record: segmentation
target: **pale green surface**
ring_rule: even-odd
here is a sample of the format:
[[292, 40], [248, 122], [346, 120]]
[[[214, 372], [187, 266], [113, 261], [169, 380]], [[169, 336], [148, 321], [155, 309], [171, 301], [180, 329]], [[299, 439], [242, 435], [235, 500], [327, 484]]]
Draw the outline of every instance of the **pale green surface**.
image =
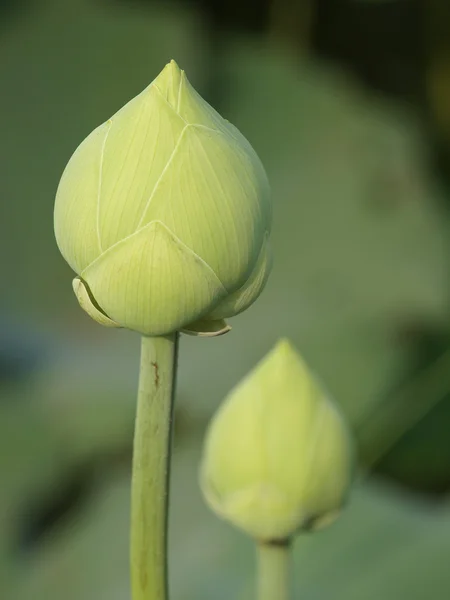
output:
[[82, 281], [74, 286], [81, 306], [99, 323], [124, 327], [151, 336], [165, 335], [186, 328], [197, 321], [235, 316], [256, 300], [265, 285], [270, 269], [268, 238], [272, 214], [269, 183], [262, 164], [247, 140], [198, 95], [173, 59], [143, 92], [131, 100], [105, 123], [94, 130], [78, 147], [67, 164], [57, 190], [54, 216], [56, 240], [63, 256]]
[[299, 530], [319, 527], [333, 521], [340, 511], [347, 495], [353, 469], [352, 441], [345, 422], [302, 358], [288, 340], [280, 340], [267, 356], [231, 391], [214, 416], [207, 431], [201, 468], [201, 486], [207, 502], [216, 513], [253, 537], [263, 541], [289, 538]]

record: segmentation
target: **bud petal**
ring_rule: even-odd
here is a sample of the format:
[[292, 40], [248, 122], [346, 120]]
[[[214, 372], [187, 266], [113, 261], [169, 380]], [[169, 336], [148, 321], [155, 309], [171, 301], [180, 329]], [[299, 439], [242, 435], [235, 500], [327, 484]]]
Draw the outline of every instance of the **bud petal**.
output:
[[207, 502], [217, 513], [256, 538], [262, 540], [279, 540], [291, 537], [296, 531], [324, 524], [336, 517], [346, 498], [352, 471], [352, 451], [349, 436], [343, 420], [298, 354], [287, 341], [280, 341], [274, 349], [230, 394], [214, 417], [208, 430], [201, 469], [201, 485]]
[[109, 327], [121, 327], [116, 322], [110, 319], [107, 315], [103, 313], [97, 305], [94, 299], [90, 297], [88, 289], [83, 281], [79, 277], [75, 277], [72, 283], [74, 292], [80, 305], [90, 317], [100, 324]]
[[82, 277], [102, 311], [121, 326], [134, 330], [146, 335], [164, 335], [183, 327], [184, 323], [190, 323], [200, 318], [206, 307], [212, 306], [226, 293], [220, 282], [210, 268], [190, 250], [185, 247], [161, 222], [151, 222], [147, 226], [121, 241], [105, 252], [82, 273]]
[[268, 233], [267, 233], [257, 262], [252, 273], [242, 288], [231, 294], [225, 297], [223, 301], [215, 308], [211, 314], [211, 318], [216, 318], [220, 317], [225, 318], [235, 316], [246, 310], [259, 296], [263, 290], [267, 282], [272, 266], [272, 256], [268, 240]]
[[188, 123], [195, 124], [210, 128], [213, 130], [218, 131], [235, 138], [238, 143], [242, 142], [246, 149], [254, 152], [249, 143], [245, 138], [230, 122], [225, 119], [210, 105], [202, 98], [189, 82], [184, 72], [182, 71], [180, 81], [179, 102], [178, 107], [180, 116]]
[[93, 261], [101, 252], [97, 228], [97, 215], [98, 197], [100, 182], [100, 159], [102, 151], [109, 129], [109, 123], [105, 123], [94, 130], [74, 152], [63, 174], [58, 187], [54, 213], [55, 235], [60, 252], [75, 272], [79, 273]]
[[230, 138], [217, 131], [188, 124], [181, 136], [168, 168], [162, 177], [143, 218], [143, 223], [157, 218], [163, 222], [179, 239], [207, 262], [230, 293], [241, 286], [255, 265], [266, 230], [266, 215], [260, 206], [267, 193], [265, 176], [258, 161], [246, 153]]
[[121, 239], [129, 235], [148, 222], [144, 217], [147, 208], [160, 184], [162, 178], [177, 150], [177, 146], [185, 124], [162, 97], [157, 88], [151, 85], [114, 115], [110, 121], [110, 128], [101, 159], [102, 167], [102, 179], [98, 200], [98, 213], [100, 238], [103, 251]]
[[205, 337], [216, 337], [224, 334], [229, 332], [232, 328], [222, 319], [218, 320], [203, 320], [193, 323], [188, 326], [184, 327], [181, 331], [186, 334], [194, 336]]
[[184, 76], [184, 72], [180, 70], [177, 64], [174, 60], [171, 60], [163, 69], [159, 75], [155, 79], [151, 84], [156, 87], [171, 108], [178, 114], [180, 113], [179, 109], [182, 80]]

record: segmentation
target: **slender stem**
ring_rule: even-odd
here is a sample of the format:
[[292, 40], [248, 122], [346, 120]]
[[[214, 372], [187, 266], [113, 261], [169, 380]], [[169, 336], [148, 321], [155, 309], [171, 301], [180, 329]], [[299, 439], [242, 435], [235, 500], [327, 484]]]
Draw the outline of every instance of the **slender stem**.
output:
[[178, 334], [165, 337], [142, 337], [138, 400], [136, 418], [133, 457], [131, 510], [131, 583], [133, 600], [167, 600], [168, 593], [167, 570], [167, 524], [169, 491], [170, 457], [173, 406], [175, 386]]
[[257, 546], [257, 600], [291, 600], [291, 578], [290, 574], [291, 548], [291, 544], [289, 540], [283, 541], [260, 543]]

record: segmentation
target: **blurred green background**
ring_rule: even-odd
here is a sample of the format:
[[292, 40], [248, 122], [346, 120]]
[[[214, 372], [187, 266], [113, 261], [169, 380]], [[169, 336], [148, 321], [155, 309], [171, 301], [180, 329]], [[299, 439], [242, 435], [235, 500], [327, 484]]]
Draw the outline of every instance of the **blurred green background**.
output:
[[298, 539], [295, 553], [297, 597], [307, 600], [436, 600], [450, 598], [450, 334], [449, 330], [450, 70], [450, 6], [447, 1], [385, 0], [195, 0], [181, 2], [133, 0], [4, 0], [0, 2], [1, 247], [0, 408], [0, 598], [7, 600], [128, 600], [128, 520], [131, 450], [140, 339], [134, 334], [100, 328], [80, 310], [71, 289], [72, 274], [55, 247], [52, 218], [55, 191], [64, 166], [79, 141], [149, 83], [173, 57], [202, 94], [246, 135], [262, 158], [273, 188], [275, 266], [266, 290], [255, 306], [232, 322], [233, 331], [222, 339], [182, 339], [174, 455], [170, 556], [173, 600], [252, 599], [253, 548], [249, 541], [208, 512], [197, 488], [197, 469], [206, 423], [227, 392], [282, 335], [289, 335], [348, 415], [358, 440], [362, 472], [345, 515], [327, 531]]

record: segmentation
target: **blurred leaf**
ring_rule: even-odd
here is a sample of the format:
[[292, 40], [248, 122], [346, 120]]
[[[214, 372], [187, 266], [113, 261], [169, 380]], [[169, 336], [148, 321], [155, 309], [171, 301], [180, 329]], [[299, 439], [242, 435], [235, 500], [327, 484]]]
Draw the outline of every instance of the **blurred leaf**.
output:
[[[446, 598], [450, 592], [450, 575], [445, 567], [446, 556], [450, 548], [450, 515], [447, 508], [434, 514], [424, 506], [411, 503], [389, 490], [366, 484], [355, 491], [350, 507], [336, 525], [321, 533], [299, 538], [295, 548], [295, 577], [298, 596], [319, 600], [374, 599], [396, 600], [400, 598], [427, 600], [432, 584], [437, 600]], [[95, 499], [79, 519], [44, 545], [36, 555], [24, 564], [13, 598], [32, 598], [36, 600], [52, 598], [99, 600], [128, 598], [128, 508], [129, 478], [118, 475], [104, 479]], [[180, 448], [176, 455], [173, 478], [171, 544], [171, 580], [173, 597], [180, 600], [223, 599], [234, 597], [244, 599], [252, 597], [253, 548], [250, 542], [206, 511], [196, 486], [196, 474], [199, 451], [197, 445]]]

